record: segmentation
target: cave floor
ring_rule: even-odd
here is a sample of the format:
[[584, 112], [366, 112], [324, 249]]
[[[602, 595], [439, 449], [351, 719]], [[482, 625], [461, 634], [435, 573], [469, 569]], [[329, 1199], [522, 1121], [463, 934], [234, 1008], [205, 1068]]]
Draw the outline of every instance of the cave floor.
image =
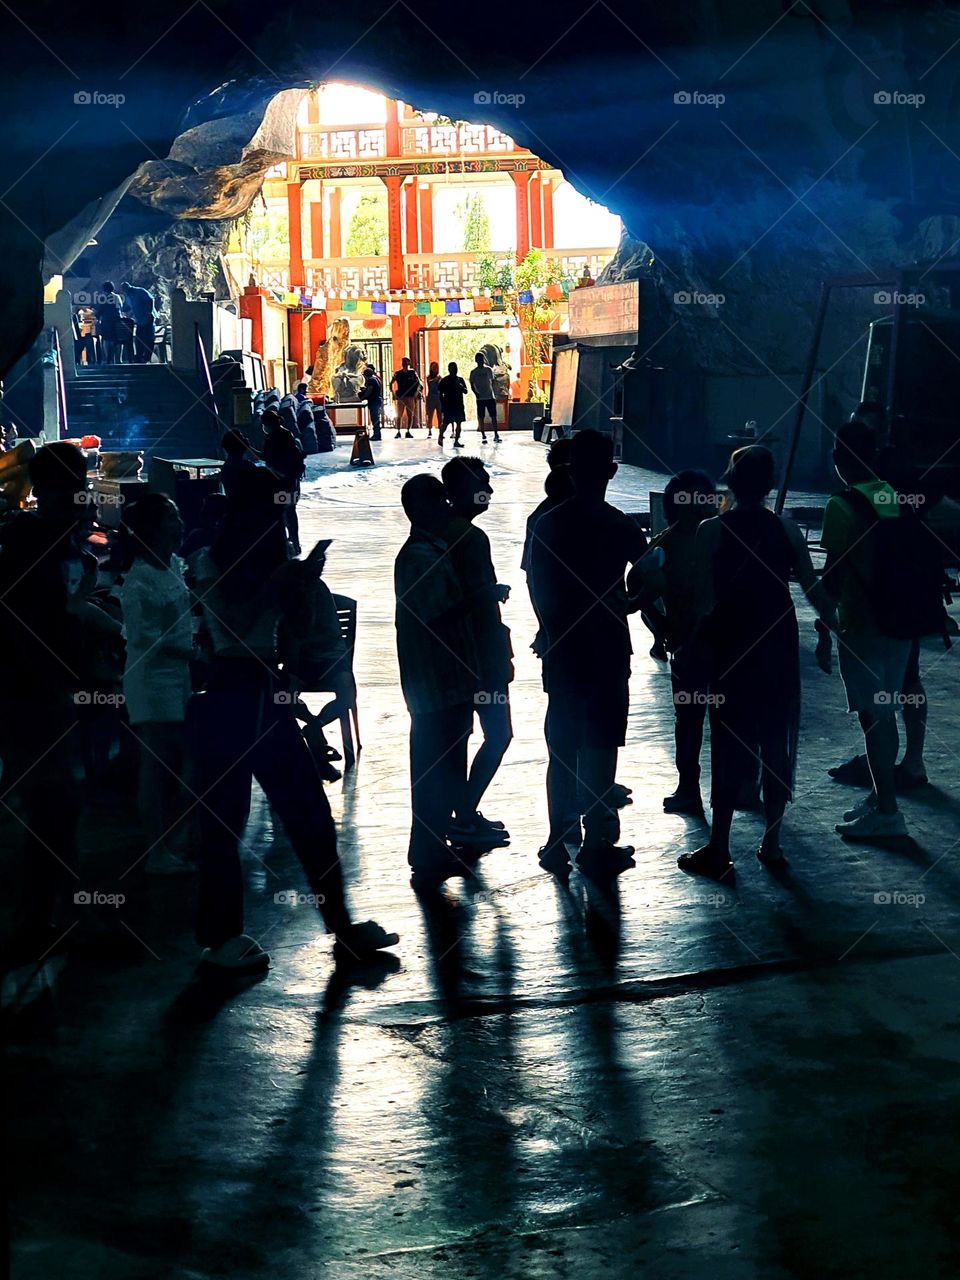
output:
[[[632, 1276], [647, 1265], [660, 1277], [943, 1276], [956, 1274], [960, 1172], [960, 963], [957, 655], [930, 646], [923, 659], [931, 702], [928, 768], [934, 784], [903, 802], [914, 839], [894, 849], [843, 845], [831, 827], [856, 794], [831, 782], [824, 771], [857, 746], [838, 680], [815, 669], [811, 613], [804, 609], [804, 717], [796, 801], [786, 816], [787, 871], [775, 878], [754, 860], [759, 818], [736, 818], [737, 886], [720, 889], [679, 874], [674, 859], [703, 835], [695, 821], [662, 815], [659, 799], [673, 787], [669, 673], [652, 660], [638, 619], [629, 740], [619, 768], [636, 801], [622, 816], [638, 865], [605, 890], [574, 875], [565, 890], [539, 870], [535, 855], [544, 833], [542, 694], [529, 642], [534, 628], [518, 563], [525, 516], [539, 498], [544, 462], [530, 439], [487, 447], [496, 495], [486, 520], [501, 578], [515, 587], [506, 611], [517, 653], [513, 745], [483, 807], [511, 827], [512, 847], [491, 854], [435, 908], [422, 909], [406, 883], [407, 729], [393, 646], [391, 561], [405, 533], [397, 492], [410, 473], [440, 466], [440, 450], [424, 441], [383, 441], [376, 469], [351, 473], [345, 451], [312, 460], [300, 512], [305, 541], [334, 536], [326, 573], [333, 589], [359, 597], [360, 766], [330, 792], [355, 907], [402, 933], [396, 961], [344, 984], [309, 908], [274, 901], [276, 892], [304, 887], [289, 849], [256, 796], [246, 836], [248, 928], [273, 955], [264, 979], [231, 992], [195, 983], [189, 884], [151, 882], [133, 870], [132, 803], [92, 804], [84, 825], [84, 888], [125, 893], [122, 907], [77, 907], [76, 948], [45, 964], [7, 1022], [4, 1116], [12, 1190], [13, 1280], [155, 1280], [472, 1277]], [[663, 479], [622, 467], [610, 495], [630, 511]]]

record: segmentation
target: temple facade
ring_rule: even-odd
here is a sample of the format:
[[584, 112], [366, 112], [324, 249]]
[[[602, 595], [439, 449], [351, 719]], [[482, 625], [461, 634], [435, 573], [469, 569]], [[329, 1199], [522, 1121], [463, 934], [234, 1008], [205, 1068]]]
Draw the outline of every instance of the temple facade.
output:
[[241, 312], [253, 321], [253, 345], [265, 355], [266, 329], [276, 332], [276, 317], [265, 319], [264, 307], [287, 309], [288, 360], [302, 376], [333, 320], [349, 318], [353, 340], [362, 341], [372, 361], [385, 372], [409, 354], [418, 366], [456, 356], [451, 335], [475, 328], [500, 330], [495, 341], [510, 353], [514, 394], [522, 399], [542, 377], [550, 342], [531, 341], [532, 329], [560, 331], [566, 328], [569, 290], [594, 280], [615, 252], [620, 220], [570, 187], [562, 173], [491, 126], [451, 121], [372, 92], [343, 85], [324, 85], [304, 96], [294, 158], [269, 173], [257, 217], [267, 232], [251, 236], [251, 220], [237, 226], [226, 260], [242, 297]]

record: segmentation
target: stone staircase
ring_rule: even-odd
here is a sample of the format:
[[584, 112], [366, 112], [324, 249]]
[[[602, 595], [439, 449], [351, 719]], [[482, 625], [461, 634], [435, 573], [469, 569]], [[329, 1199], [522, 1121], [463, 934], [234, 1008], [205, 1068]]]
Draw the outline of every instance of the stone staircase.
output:
[[162, 364], [141, 365], [104, 365], [88, 368], [80, 366], [75, 377], [66, 380], [68, 433], [72, 438], [91, 433], [102, 437], [102, 450], [142, 450], [146, 464], [154, 454], [162, 458], [219, 457], [219, 435], [201, 379], [197, 375]]

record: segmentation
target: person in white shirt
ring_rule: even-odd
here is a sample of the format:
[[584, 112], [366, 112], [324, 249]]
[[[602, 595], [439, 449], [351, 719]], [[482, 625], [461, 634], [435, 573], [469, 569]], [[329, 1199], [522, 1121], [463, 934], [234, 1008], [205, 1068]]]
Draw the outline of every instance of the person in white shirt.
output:
[[184, 815], [188, 808], [188, 792], [182, 780], [185, 750], [184, 727], [191, 687], [189, 665], [194, 647], [194, 624], [189, 593], [184, 581], [182, 563], [177, 555], [183, 535], [183, 523], [175, 503], [164, 494], [146, 494], [130, 510], [124, 521], [130, 542], [131, 564], [120, 589], [126, 654], [123, 689], [130, 726], [140, 748], [140, 809], [147, 839], [146, 870], [154, 874], [173, 874], [192, 871], [192, 865], [174, 850], [183, 850], [188, 842]]

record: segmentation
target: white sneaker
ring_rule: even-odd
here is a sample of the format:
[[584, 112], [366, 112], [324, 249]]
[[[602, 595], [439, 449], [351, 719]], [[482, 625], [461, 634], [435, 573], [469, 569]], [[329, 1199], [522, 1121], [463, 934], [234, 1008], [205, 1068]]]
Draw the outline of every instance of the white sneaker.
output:
[[850, 810], [844, 813], [843, 820], [847, 823], [852, 822], [868, 813], [875, 812], [877, 808], [877, 799], [875, 793], [871, 792], [859, 802], [859, 803]]
[[269, 966], [270, 958], [257, 941], [248, 935], [242, 934], [229, 939], [217, 948], [205, 948], [201, 956], [201, 964], [227, 971], [238, 972], [258, 972], [264, 970]]
[[168, 850], [160, 848], [154, 848], [147, 856], [145, 868], [147, 874], [167, 876], [191, 874], [195, 872], [196, 868], [195, 864], [177, 856]]
[[887, 839], [907, 836], [907, 828], [903, 814], [899, 811], [890, 815], [871, 811], [852, 821], [836, 825], [836, 831], [848, 840], [869, 841], [877, 839]]

